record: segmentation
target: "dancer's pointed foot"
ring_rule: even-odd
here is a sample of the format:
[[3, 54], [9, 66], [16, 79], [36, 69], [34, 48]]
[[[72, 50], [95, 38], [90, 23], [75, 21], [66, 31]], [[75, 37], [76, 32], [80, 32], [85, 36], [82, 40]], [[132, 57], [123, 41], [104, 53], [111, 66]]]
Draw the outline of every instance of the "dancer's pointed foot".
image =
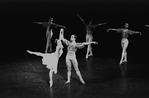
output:
[[121, 60], [119, 64], [121, 65], [123, 61]]
[[85, 84], [84, 80], [82, 79], [79, 81], [83, 84]]
[[86, 55], [86, 60], [88, 57], [88, 55]]
[[70, 82], [70, 81], [66, 81], [65, 84], [71, 83]]
[[54, 70], [54, 74], [57, 74], [57, 70]]
[[53, 81], [49, 81], [50, 85], [51, 88], [53, 85]]

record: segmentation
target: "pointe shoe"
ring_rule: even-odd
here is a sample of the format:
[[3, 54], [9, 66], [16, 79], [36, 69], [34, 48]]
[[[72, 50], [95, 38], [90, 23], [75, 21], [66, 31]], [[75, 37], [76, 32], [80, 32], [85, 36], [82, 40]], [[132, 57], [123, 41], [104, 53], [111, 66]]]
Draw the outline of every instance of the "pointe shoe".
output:
[[65, 84], [71, 83], [70, 82], [70, 81], [66, 81]]
[[85, 84], [84, 80], [82, 79], [79, 81], [83, 84]]
[[119, 64], [120, 64], [121, 66], [122, 62], [121, 60]]
[[86, 55], [86, 60], [88, 57], [88, 55]]
[[53, 85], [53, 81], [49, 81], [50, 85], [51, 88]]
[[57, 71], [55, 69], [54, 74], [57, 74]]

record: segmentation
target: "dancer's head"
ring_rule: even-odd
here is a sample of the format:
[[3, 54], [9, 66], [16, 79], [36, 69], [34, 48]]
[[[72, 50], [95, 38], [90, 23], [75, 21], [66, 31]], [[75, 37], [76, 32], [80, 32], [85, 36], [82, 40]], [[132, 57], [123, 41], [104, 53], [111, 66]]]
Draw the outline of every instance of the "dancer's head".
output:
[[124, 27], [126, 30], [129, 26], [129, 24], [127, 23], [125, 23]]
[[70, 39], [71, 41], [75, 41], [77, 37], [75, 34], [72, 34]]
[[62, 40], [56, 39], [55, 38], [55, 43], [58, 45], [62, 44], [61, 41]]
[[92, 25], [93, 21], [92, 19], [89, 23], [89, 25]]
[[53, 21], [53, 17], [52, 16], [49, 20], [51, 23]]

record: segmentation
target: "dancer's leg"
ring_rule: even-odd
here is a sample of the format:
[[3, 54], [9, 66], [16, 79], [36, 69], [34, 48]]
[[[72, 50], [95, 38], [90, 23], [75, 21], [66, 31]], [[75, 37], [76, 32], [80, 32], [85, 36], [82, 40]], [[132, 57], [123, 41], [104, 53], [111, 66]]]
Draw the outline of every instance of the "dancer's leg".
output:
[[124, 51], [125, 49], [124, 54], [124, 62], [127, 62], [127, 49], [129, 42], [127, 39], [124, 44]]
[[90, 44], [89, 48], [90, 46], [90, 52], [89, 56], [93, 56], [92, 48]]
[[124, 40], [123, 38], [121, 42], [122, 52], [121, 57], [120, 64], [122, 64], [124, 56]]
[[86, 58], [88, 58], [90, 50], [90, 46], [88, 44], [87, 49]]
[[66, 59], [67, 71], [67, 80], [65, 84], [70, 83], [71, 71], [71, 62], [67, 56], [66, 55]]
[[50, 84], [50, 87], [52, 87], [53, 83], [53, 78], [52, 80], [53, 76], [53, 69], [51, 67], [49, 74], [50, 82], [49, 80]]
[[78, 67], [78, 63], [76, 58], [75, 57], [72, 61], [73, 65], [77, 75], [78, 75], [80, 80], [82, 84], [86, 84], [85, 83], [82, 77]]
[[[93, 56], [93, 54], [91, 44], [89, 46], [89, 56]], [[93, 41], [93, 37], [90, 33], [89, 38], [89, 42], [92, 42]]]
[[[128, 40], [126, 39], [124, 40], [122, 40], [122, 48], [123, 48], [122, 52], [122, 56], [120, 62], [121, 65], [123, 63], [121, 62], [127, 61], [127, 54], [126, 50], [128, 46]], [[124, 59], [124, 60], [123, 61], [123, 59]]]
[[50, 48], [49, 51], [50, 52], [52, 52], [52, 45], [51, 41], [53, 34], [52, 30], [50, 31], [46, 31], [50, 34], [47, 34], [47, 41], [45, 53], [47, 53], [48, 52], [48, 48]]
[[50, 48], [50, 50], [49, 51], [52, 52], [52, 47], [51, 38], [48, 38], [47, 40], [45, 53], [49, 52], [48, 51], [48, 48]]

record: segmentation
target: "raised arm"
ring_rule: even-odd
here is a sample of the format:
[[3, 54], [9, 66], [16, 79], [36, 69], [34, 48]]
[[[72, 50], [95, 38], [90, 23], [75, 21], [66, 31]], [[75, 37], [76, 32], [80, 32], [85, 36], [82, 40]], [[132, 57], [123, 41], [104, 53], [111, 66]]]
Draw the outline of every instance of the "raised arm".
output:
[[60, 30], [60, 34], [59, 38], [67, 45], [69, 45], [70, 41], [68, 41], [68, 40], [64, 38], [64, 29], [62, 29]]
[[77, 15], [86, 27], [87, 24], [85, 22], [85, 20], [81, 18], [81, 16], [77, 14]]
[[28, 53], [33, 54], [38, 56], [42, 56], [43, 58], [44, 54], [39, 52], [34, 52], [27, 50]]

